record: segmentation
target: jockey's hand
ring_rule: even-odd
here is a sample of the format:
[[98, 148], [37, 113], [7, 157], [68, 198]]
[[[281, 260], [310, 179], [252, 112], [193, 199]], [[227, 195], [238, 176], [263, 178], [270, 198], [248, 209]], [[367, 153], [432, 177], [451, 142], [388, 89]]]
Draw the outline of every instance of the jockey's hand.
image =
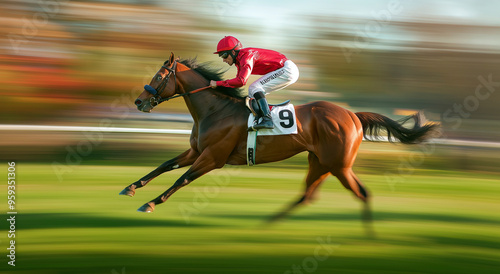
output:
[[210, 85], [213, 89], [217, 88], [217, 84], [216, 81], [212, 80], [210, 81]]

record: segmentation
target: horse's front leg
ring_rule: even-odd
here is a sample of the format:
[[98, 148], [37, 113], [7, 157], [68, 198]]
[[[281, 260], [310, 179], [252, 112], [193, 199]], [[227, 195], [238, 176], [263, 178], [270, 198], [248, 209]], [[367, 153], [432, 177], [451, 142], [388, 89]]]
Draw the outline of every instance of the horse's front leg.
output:
[[140, 188], [144, 186], [156, 177], [160, 175], [165, 172], [170, 171], [174, 169], [179, 168], [193, 164], [200, 155], [195, 151], [190, 149], [176, 157], [163, 163], [154, 170], [148, 174], [137, 181], [131, 184], [119, 193], [119, 195], [127, 195], [133, 197], [135, 193], [135, 189]]
[[179, 189], [187, 185], [199, 177], [208, 172], [214, 169], [223, 167], [226, 162], [227, 158], [221, 157], [217, 157], [219, 160], [215, 159], [214, 155], [207, 150], [205, 150], [200, 156], [193, 164], [189, 170], [185, 173], [166, 191], [161, 195], [140, 207], [138, 210], [140, 212], [153, 212], [156, 205], [163, 203], [174, 193]]

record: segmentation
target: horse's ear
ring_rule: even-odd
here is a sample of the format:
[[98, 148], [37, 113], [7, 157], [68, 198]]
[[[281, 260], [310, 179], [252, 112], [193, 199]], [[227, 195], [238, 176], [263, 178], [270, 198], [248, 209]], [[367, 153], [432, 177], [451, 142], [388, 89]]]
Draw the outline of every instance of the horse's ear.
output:
[[174, 60], [175, 62], [175, 57], [173, 52], [172, 51], [169, 59], [171, 65], [172, 63], [173, 65]]

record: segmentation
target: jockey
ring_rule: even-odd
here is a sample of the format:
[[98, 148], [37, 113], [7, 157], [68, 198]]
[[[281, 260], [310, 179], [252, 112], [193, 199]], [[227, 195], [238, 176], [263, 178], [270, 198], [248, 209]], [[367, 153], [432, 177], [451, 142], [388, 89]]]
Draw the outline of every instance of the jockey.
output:
[[274, 128], [269, 107], [265, 95], [277, 90], [282, 89], [296, 82], [299, 76], [299, 71], [296, 65], [284, 55], [278, 52], [266, 49], [254, 48], [243, 48], [239, 40], [232, 36], [226, 36], [217, 44], [217, 51], [213, 53], [218, 55], [222, 58], [224, 62], [231, 66], [235, 64], [237, 68], [237, 74], [235, 78], [223, 81], [217, 81], [211, 80], [209, 85], [213, 88], [220, 86], [235, 88], [244, 86], [251, 74], [258, 75], [264, 75], [249, 86], [248, 91], [248, 96], [256, 99], [260, 109], [258, 114], [262, 117], [262, 121], [248, 130], [272, 129]]

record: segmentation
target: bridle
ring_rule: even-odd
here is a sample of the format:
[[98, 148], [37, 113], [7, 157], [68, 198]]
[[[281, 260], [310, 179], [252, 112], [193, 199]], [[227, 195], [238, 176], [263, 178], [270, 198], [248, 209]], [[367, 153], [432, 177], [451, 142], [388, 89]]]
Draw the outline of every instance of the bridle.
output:
[[146, 91], [153, 95], [150, 99], [150, 103], [152, 107], [154, 107], [159, 104], [165, 101], [179, 97], [191, 94], [210, 88], [210, 86], [203, 87], [192, 91], [164, 98], [161, 95], [166, 87], [172, 74], [174, 77], [174, 92], [176, 88], [175, 86], [176, 84], [176, 76], [177, 60], [174, 61], [171, 67], [164, 66], [163, 64], [161, 68], [167, 69], [168, 73], [162, 80], [160, 84], [157, 89], [154, 88], [149, 85], [145, 85], [144, 88]]

